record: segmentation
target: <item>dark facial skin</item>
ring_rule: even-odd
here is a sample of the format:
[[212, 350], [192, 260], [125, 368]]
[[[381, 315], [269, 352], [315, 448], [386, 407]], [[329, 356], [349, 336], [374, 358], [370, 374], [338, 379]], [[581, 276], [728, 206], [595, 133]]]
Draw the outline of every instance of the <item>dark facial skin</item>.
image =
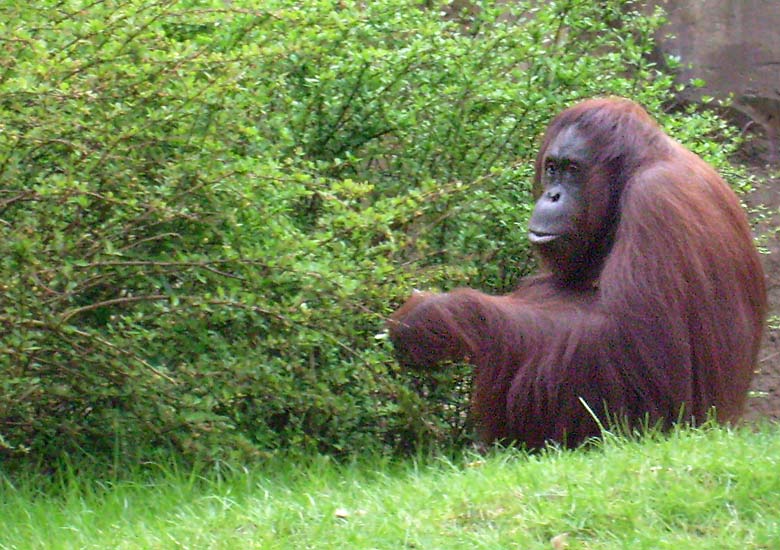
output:
[[541, 176], [542, 192], [538, 199], [529, 223], [529, 241], [543, 251], [547, 251], [557, 257], [570, 257], [573, 251], [581, 242], [584, 236], [577, 233], [583, 224], [586, 208], [584, 193], [584, 187], [588, 176], [589, 160], [591, 156], [590, 147], [583, 133], [575, 126], [570, 126], [559, 133], [549, 146], [543, 159]]

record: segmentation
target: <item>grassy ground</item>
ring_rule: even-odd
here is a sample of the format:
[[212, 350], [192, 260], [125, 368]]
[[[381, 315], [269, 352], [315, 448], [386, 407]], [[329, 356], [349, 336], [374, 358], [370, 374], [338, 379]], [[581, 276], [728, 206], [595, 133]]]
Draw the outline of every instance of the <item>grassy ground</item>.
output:
[[777, 426], [758, 429], [685, 431], [645, 442], [610, 441], [596, 449], [528, 455], [510, 450], [450, 459], [434, 458], [393, 464], [380, 460], [345, 466], [320, 458], [301, 465], [291, 461], [257, 465], [244, 472], [198, 475], [169, 468], [151, 476], [147, 473], [130, 474], [127, 480], [106, 482], [66, 475], [58, 481], [33, 478], [11, 480], [0, 478], [0, 548], [40, 549], [79, 548], [176, 548], [363, 549], [632, 548], [716, 549], [780, 548], [780, 430]]

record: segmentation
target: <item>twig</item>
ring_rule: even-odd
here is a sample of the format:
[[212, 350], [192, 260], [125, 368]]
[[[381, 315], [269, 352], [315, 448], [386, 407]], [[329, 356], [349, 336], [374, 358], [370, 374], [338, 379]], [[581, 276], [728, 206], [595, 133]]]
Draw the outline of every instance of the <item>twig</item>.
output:
[[762, 363], [763, 363], [768, 361], [778, 356], [780, 356], [780, 351], [769, 354], [769, 355], [763, 358], [762, 358], [757, 362]]
[[142, 301], [152, 301], [169, 300], [171, 297], [164, 295], [148, 295], [144, 296], [135, 296], [118, 298], [94, 303], [89, 305], [69, 310], [64, 313], [60, 319], [62, 323], [66, 323], [70, 319], [75, 316], [85, 312], [97, 309], [101, 307], [120, 304], [132, 303]]
[[179, 385], [177, 381], [159, 370], [140, 357], [125, 350], [100, 337], [77, 329], [71, 326], [68, 330], [83, 337], [96, 340], [103, 345], [121, 354], [132, 358], [157, 375], [175, 385]]

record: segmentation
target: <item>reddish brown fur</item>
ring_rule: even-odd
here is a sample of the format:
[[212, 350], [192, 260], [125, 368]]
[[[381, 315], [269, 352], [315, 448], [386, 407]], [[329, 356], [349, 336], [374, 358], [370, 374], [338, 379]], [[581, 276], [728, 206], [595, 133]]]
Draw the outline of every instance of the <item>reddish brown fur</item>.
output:
[[467, 359], [476, 367], [472, 401], [473, 412], [483, 441], [518, 441], [535, 448], [551, 441], [573, 446], [600, 432], [593, 414], [605, 425], [617, 417], [635, 427], [645, 421], [667, 428], [676, 421], [702, 422], [713, 408], [719, 421], [731, 421], [741, 414], [756, 361], [766, 309], [766, 293], [763, 273], [745, 215], [736, 196], [708, 164], [664, 134], [641, 107], [628, 100], [612, 98], [586, 101], [561, 113], [550, 124], [537, 161], [536, 187], [545, 150], [558, 133], [573, 123], [588, 136], [596, 157], [586, 185], [587, 217], [582, 231], [595, 237], [586, 253], [574, 258], [541, 258], [549, 273], [530, 279], [509, 296], [491, 296], [472, 289], [460, 289], [446, 294], [413, 296], [394, 316], [389, 330], [401, 362], [416, 366], [431, 366], [442, 361]]

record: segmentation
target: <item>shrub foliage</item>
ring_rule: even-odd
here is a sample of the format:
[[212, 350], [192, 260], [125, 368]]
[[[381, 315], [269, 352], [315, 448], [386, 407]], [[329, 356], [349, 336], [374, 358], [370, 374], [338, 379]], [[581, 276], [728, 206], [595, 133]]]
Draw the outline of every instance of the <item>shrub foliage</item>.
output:
[[[224, 2], [220, 0], [0, 1], [0, 432], [1, 455], [43, 461], [71, 452], [122, 462], [164, 447], [194, 458], [218, 458], [293, 448], [339, 454], [368, 449], [401, 450], [426, 442], [453, 442], [466, 437], [463, 368], [454, 368], [436, 377], [398, 371], [381, 336], [385, 316], [414, 287], [446, 288], [467, 282], [493, 292], [505, 291], [530, 268], [524, 225], [530, 208], [529, 179], [538, 137], [553, 114], [578, 98], [613, 93], [637, 99], [658, 113], [672, 85], [646, 58], [661, 17], [640, 14], [627, 0], [520, 2], [498, 8], [487, 2], [459, 11], [453, 5], [405, 0]], [[719, 124], [702, 114], [688, 116], [688, 136], [702, 142]]]

